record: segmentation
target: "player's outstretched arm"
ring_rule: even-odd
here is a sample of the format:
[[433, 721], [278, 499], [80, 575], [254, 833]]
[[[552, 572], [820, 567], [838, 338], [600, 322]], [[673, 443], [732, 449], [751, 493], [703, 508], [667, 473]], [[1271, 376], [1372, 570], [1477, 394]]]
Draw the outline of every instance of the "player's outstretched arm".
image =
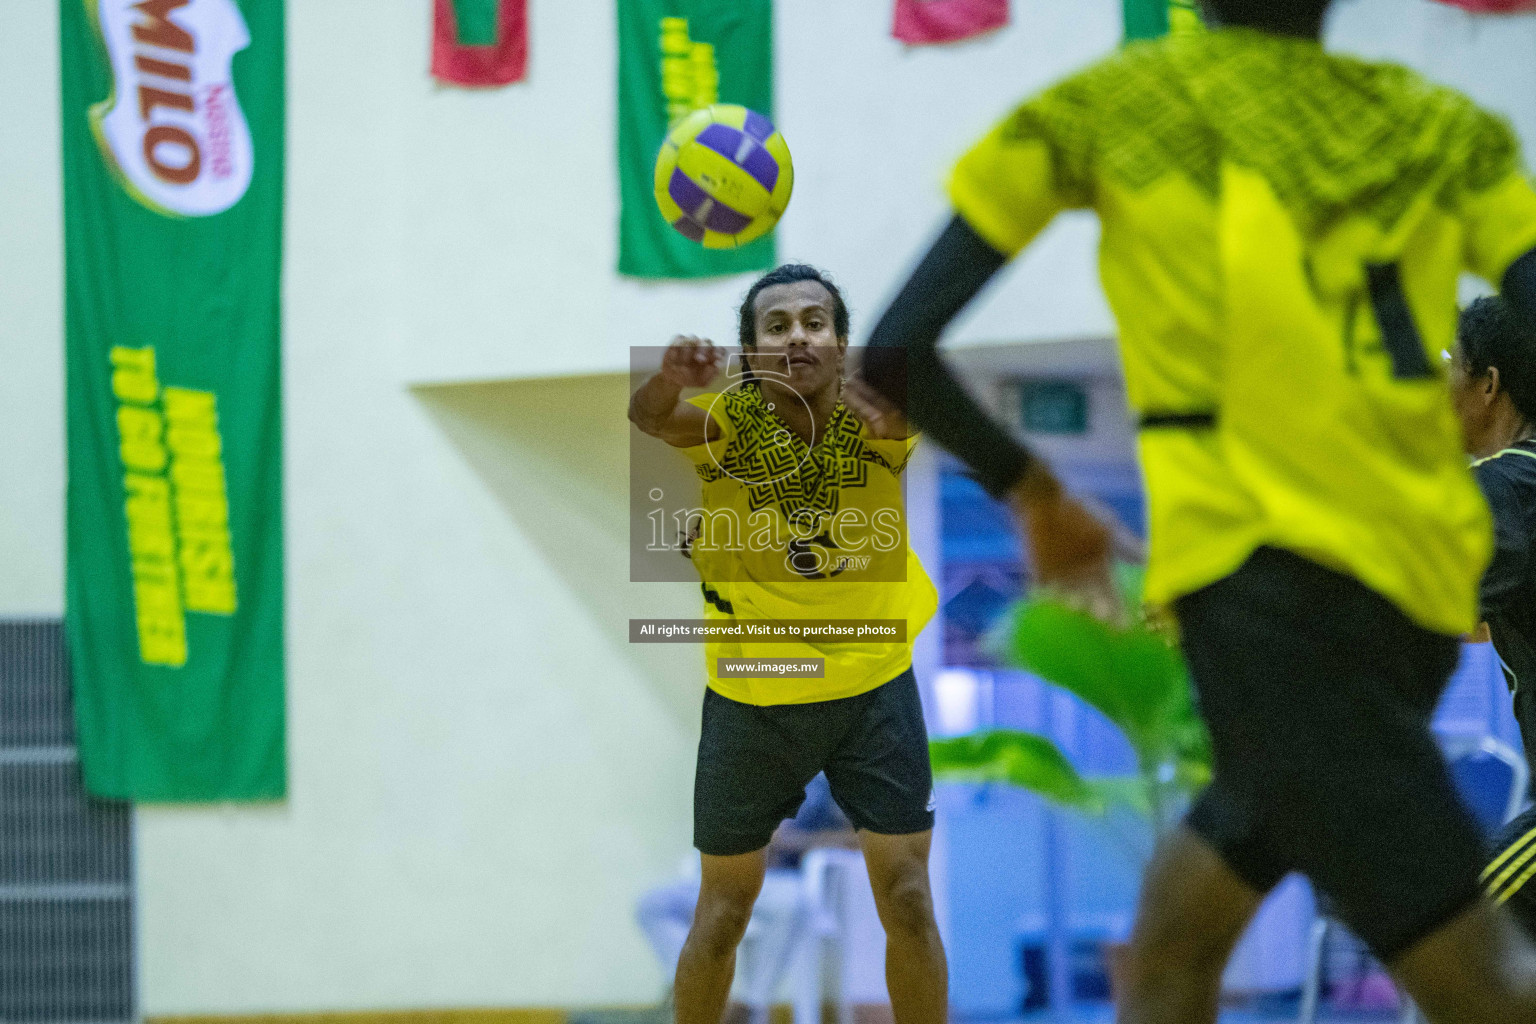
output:
[[987, 491], [1000, 498], [1022, 475], [1031, 458], [1029, 452], [983, 412], [938, 355], [937, 346], [942, 331], [1008, 261], [981, 237], [958, 215], [951, 220], [877, 324], [865, 355], [860, 377], [897, 406], [922, 432], [969, 464]]
[[681, 398], [683, 389], [689, 387], [705, 387], [720, 373], [721, 351], [713, 346], [709, 340], [680, 335], [672, 341], [664, 354], [661, 369], [636, 391], [631, 399], [628, 417], [644, 433], [658, 438], [675, 447], [691, 447], [717, 440], [722, 436], [721, 426], [705, 411]]
[[1122, 610], [1109, 568], [1114, 541], [1111, 531], [1080, 503], [1068, 496], [1044, 463], [994, 421], [977, 404], [936, 351], [943, 329], [1006, 263], [1008, 258], [985, 241], [962, 217], [953, 218], [878, 323], [864, 358], [863, 379], [903, 410], [910, 421], [969, 465], [991, 495], [1009, 502], [1024, 527], [1036, 579], [1103, 618], [1117, 618]]

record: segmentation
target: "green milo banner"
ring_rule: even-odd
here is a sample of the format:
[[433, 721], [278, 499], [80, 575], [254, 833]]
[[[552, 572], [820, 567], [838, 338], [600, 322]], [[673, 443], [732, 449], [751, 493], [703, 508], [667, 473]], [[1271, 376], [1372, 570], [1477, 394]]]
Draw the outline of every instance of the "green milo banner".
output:
[[654, 197], [654, 162], [671, 123], [693, 110], [719, 102], [739, 104], [772, 118], [773, 83], [772, 0], [616, 0], [619, 44], [618, 95], [618, 161], [621, 196], [619, 273], [646, 278], [697, 278], [767, 269], [775, 264], [773, 233], [734, 250], [707, 250], [674, 230], [659, 213]]
[[98, 796], [156, 801], [278, 798], [285, 794], [280, 274], [284, 168], [284, 10], [282, 0], [60, 0], [65, 237], [68, 476], [67, 507], [67, 618], [81, 756], [87, 787]]

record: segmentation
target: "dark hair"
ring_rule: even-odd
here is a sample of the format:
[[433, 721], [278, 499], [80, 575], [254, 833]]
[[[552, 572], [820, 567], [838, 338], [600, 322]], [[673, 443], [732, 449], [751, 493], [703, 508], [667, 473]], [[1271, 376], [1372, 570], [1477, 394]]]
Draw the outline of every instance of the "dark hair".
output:
[[1458, 342], [1463, 363], [1471, 375], [1484, 376], [1493, 368], [1498, 368], [1500, 390], [1508, 394], [1517, 411], [1530, 423], [1536, 423], [1536, 337], [1521, 322], [1503, 299], [1495, 297], [1477, 299], [1459, 315]]
[[756, 347], [755, 304], [760, 292], [767, 287], [812, 280], [822, 285], [832, 297], [834, 330], [837, 337], [847, 339], [850, 327], [849, 311], [838, 288], [824, 272], [806, 264], [784, 264], [769, 272], [755, 282], [746, 293], [739, 311], [739, 343], [743, 349]]
[[1324, 16], [1332, 0], [1203, 0], [1204, 5], [1220, 24], [1252, 28], [1281, 34], [1314, 37], [1320, 33]]

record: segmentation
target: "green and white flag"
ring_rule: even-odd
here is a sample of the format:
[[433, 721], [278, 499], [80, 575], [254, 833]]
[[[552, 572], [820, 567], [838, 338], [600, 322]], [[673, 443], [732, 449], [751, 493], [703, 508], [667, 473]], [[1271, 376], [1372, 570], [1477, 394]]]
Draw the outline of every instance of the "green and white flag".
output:
[[285, 795], [280, 274], [284, 168], [284, 10], [282, 0], [60, 0], [65, 239], [68, 480], [67, 618], [81, 756], [87, 788], [98, 796], [147, 800], [272, 799]]
[[619, 273], [644, 278], [697, 278], [767, 269], [776, 263], [773, 233], [737, 249], [708, 250], [677, 232], [659, 212], [654, 196], [654, 161], [671, 123], [691, 111], [717, 102], [739, 104], [772, 118], [772, 0], [616, 0], [619, 38], [618, 105], [618, 159], [621, 194]]

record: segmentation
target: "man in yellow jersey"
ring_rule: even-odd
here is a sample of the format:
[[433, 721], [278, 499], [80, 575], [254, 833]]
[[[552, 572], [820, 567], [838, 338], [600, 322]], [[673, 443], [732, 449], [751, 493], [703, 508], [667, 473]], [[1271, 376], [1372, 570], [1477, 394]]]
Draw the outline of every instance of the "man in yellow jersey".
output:
[[[694, 841], [702, 860], [701, 889], [690, 934], [679, 959], [674, 992], [678, 1024], [718, 1024], [730, 990], [736, 951], [765, 875], [764, 850], [780, 821], [794, 816], [810, 779], [825, 771], [834, 798], [857, 830], [887, 941], [887, 983], [897, 1023], [935, 1024], [946, 1019], [947, 966], [932, 912], [927, 863], [933, 823], [932, 778], [919, 694], [911, 668], [911, 642], [936, 610], [937, 592], [907, 543], [900, 477], [916, 441], [899, 413], [868, 389], [842, 380], [850, 319], [840, 292], [819, 270], [792, 263], [772, 271], [751, 286], [740, 311], [740, 341], [749, 370], [732, 389], [682, 399], [684, 388], [707, 386], [719, 376], [721, 351], [699, 338], [676, 338], [659, 370], [632, 398], [629, 417], [641, 430], [683, 451], [702, 480], [703, 511], [688, 547], [704, 587], [707, 618], [748, 625], [805, 620], [906, 620], [903, 642], [879, 643], [808, 639], [802, 643], [712, 642], [705, 649], [708, 672], [694, 795]], [[824, 675], [818, 678], [732, 673], [723, 659], [820, 658]]]
[[1102, 560], [1082, 516], [1055, 515], [1075, 525], [1074, 552], [1064, 558], [1037, 509], [1060, 506], [1048, 470], [982, 415], [934, 353], [944, 325], [1061, 210], [1091, 207], [1101, 218], [1101, 282], [1117, 316], [1128, 397], [1138, 415], [1149, 516], [1148, 599], [1173, 608], [1215, 751], [1215, 780], [1149, 868], [1134, 930], [1122, 1022], [1215, 1021], [1223, 963], [1265, 894], [1290, 870], [1305, 872], [1436, 1022], [1536, 1022], [1536, 950], [1505, 913], [1479, 897], [1480, 838], [1457, 796], [1427, 725], [1465, 634], [1476, 626], [1478, 577], [1491, 552], [1489, 513], [1466, 467], [1439, 353], [1453, 344], [1458, 274], [1466, 268], [1498, 284], [1520, 316], [1536, 322], [1536, 200], [1510, 128], [1463, 97], [1399, 67], [1325, 54], [1318, 41], [1328, 0], [1209, 0], [1210, 29], [1132, 45], [1020, 105], [957, 164], [949, 188], [956, 215], [874, 331], [866, 378], [903, 405], [917, 426], [970, 462], [987, 488], [1021, 510], [1041, 581], [1074, 591]]

